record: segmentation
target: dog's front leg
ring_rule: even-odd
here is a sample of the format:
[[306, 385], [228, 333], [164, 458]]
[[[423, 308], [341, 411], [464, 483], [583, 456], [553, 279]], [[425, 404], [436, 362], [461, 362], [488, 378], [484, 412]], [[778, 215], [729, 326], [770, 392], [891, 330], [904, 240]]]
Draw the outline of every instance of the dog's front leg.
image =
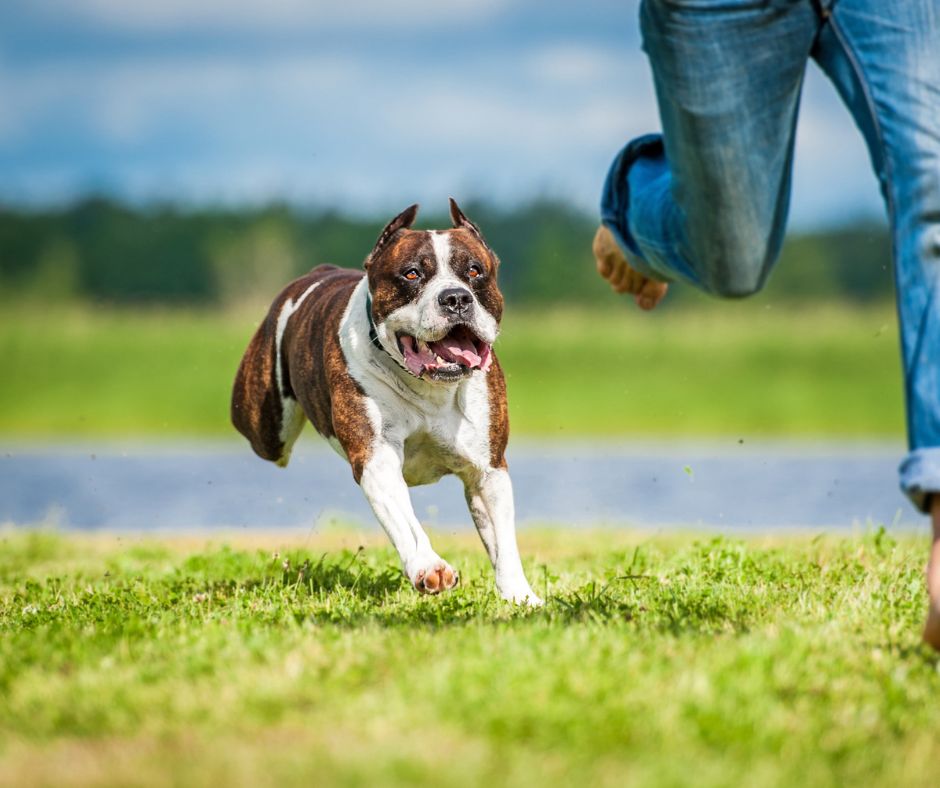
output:
[[458, 582], [457, 572], [434, 551], [413, 510], [407, 485], [402, 474], [402, 452], [384, 441], [377, 447], [364, 465], [359, 483], [375, 515], [392, 542], [401, 559], [404, 572], [416, 589], [423, 593], [436, 594], [454, 587]]
[[509, 473], [503, 468], [491, 468], [478, 475], [464, 480], [466, 498], [473, 519], [494, 568], [498, 591], [503, 598], [521, 604], [540, 606], [542, 601], [531, 588], [525, 576], [516, 542], [513, 492]]

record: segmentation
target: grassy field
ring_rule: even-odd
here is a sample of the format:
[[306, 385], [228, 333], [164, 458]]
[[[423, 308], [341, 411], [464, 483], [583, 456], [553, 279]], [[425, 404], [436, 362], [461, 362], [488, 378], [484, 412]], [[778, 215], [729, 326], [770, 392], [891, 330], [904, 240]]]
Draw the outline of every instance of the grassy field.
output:
[[[632, 308], [597, 312], [509, 312], [497, 349], [509, 379], [510, 408], [514, 433], [552, 437], [656, 435], [843, 436], [901, 436], [903, 424], [898, 344], [893, 314], [883, 307], [867, 312], [840, 310], [798, 312], [729, 302], [718, 309], [673, 310], [647, 316]], [[0, 435], [21, 437], [230, 435], [228, 400], [233, 373], [261, 312], [249, 316], [216, 313], [10, 308], [0, 313]]]
[[0, 548], [0, 785], [425, 785], [646, 785], [747, 786], [936, 785], [940, 751], [939, 660], [917, 643], [923, 608], [924, 541], [886, 535], [753, 540], [558, 531], [524, 534], [521, 545], [534, 585], [549, 601], [542, 611], [521, 612], [497, 600], [481, 548], [466, 538], [437, 538], [438, 548], [462, 570], [463, 586], [443, 598], [420, 598], [404, 585], [389, 549], [371, 537], [339, 530], [307, 537], [246, 536], [221, 544], [200, 540], [6, 533]]

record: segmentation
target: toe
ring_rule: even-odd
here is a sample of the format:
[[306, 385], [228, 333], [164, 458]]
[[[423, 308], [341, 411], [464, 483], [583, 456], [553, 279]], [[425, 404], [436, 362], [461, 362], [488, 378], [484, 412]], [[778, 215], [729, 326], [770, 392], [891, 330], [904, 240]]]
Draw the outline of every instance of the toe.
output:
[[663, 299], [668, 289], [668, 284], [651, 279], [645, 278], [642, 283], [635, 297], [636, 302], [639, 307], [647, 311], [656, 307]]
[[422, 569], [416, 575], [413, 580], [413, 584], [416, 589], [423, 592], [425, 588], [426, 571]]
[[598, 270], [607, 281], [612, 284], [620, 278], [624, 273], [623, 268], [623, 264], [611, 258], [605, 258], [604, 264], [598, 263]]
[[620, 293], [629, 292], [634, 289], [634, 272], [626, 263], [621, 263], [615, 267], [614, 270], [608, 280], [613, 289]]
[[439, 570], [433, 570], [425, 575], [423, 582], [423, 587], [425, 592], [431, 594], [435, 594], [440, 591], [441, 583], [440, 573]]
[[458, 577], [456, 572], [449, 566], [444, 566], [440, 571], [441, 585], [443, 589], [450, 589], [456, 586], [458, 582]]

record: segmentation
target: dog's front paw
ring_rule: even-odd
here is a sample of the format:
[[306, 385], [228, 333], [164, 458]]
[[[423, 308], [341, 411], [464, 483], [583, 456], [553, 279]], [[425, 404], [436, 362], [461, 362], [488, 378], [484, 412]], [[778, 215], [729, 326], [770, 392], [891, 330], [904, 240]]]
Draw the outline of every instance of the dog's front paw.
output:
[[407, 573], [410, 580], [414, 586], [420, 593], [434, 595], [453, 588], [459, 583], [459, 574], [446, 561], [435, 556], [430, 559], [415, 561], [413, 565], [409, 567]]

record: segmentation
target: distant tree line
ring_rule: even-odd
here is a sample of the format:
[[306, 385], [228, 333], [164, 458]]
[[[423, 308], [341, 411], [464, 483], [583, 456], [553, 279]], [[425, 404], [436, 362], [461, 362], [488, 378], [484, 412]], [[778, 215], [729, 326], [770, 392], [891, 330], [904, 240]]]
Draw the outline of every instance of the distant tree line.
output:
[[[268, 299], [290, 279], [323, 262], [359, 268], [388, 216], [357, 218], [329, 212], [313, 212], [283, 205], [241, 210], [210, 209], [184, 210], [174, 206], [136, 208], [96, 197], [60, 210], [24, 210], [0, 207], [0, 292], [5, 297], [81, 299], [99, 302], [227, 305]], [[507, 210], [484, 204], [463, 205], [502, 260], [500, 279], [508, 300], [517, 304], [600, 303], [608, 290], [595, 274], [590, 248], [597, 220], [559, 201], [539, 201]], [[768, 296], [777, 299], [842, 299], [864, 303], [893, 297], [889, 238], [882, 223], [858, 223], [832, 230], [790, 236], [769, 285]], [[443, 213], [421, 215], [420, 227], [448, 227]], [[684, 298], [689, 288], [677, 288], [672, 300]]]

